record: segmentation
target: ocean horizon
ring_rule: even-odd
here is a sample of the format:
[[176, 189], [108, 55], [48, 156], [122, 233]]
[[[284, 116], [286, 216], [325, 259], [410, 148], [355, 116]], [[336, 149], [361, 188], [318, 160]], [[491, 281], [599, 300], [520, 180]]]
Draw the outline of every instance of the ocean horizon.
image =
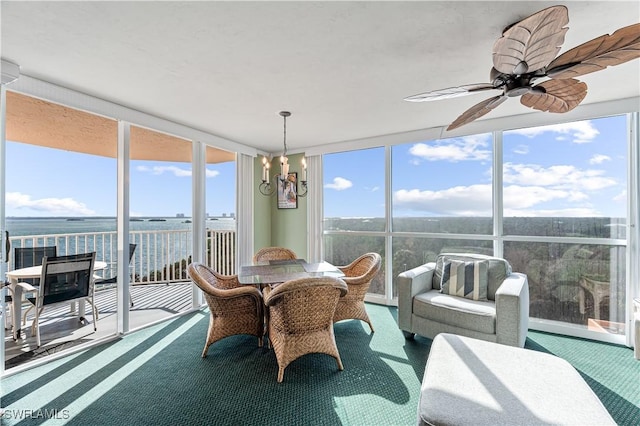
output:
[[[11, 237], [38, 235], [67, 234], [105, 232], [116, 232], [116, 217], [84, 216], [26, 217], [14, 217], [6, 217], [6, 229]], [[191, 217], [187, 216], [181, 217], [169, 216], [138, 216], [130, 218], [129, 226], [131, 231], [185, 230], [191, 228]], [[234, 217], [226, 216], [207, 217], [206, 225], [208, 229], [223, 230], [236, 230], [236, 222]]]

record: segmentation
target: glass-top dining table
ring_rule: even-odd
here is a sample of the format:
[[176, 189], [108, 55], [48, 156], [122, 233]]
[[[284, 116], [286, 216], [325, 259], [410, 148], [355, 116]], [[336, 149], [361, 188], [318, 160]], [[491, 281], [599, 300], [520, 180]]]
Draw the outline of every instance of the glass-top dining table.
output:
[[238, 275], [238, 280], [241, 284], [252, 285], [261, 285], [261, 286], [279, 283], [295, 279], [306, 278], [330, 276], [339, 278], [344, 277], [344, 273], [335, 266], [327, 262], [312, 263], [308, 263], [303, 259], [297, 259], [295, 260], [280, 260], [264, 262], [252, 265], [241, 266]]

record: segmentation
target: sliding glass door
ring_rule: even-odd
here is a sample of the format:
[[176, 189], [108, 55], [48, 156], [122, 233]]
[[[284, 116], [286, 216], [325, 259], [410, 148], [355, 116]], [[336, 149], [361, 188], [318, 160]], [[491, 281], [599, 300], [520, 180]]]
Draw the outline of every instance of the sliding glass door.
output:
[[[6, 269], [12, 272], [25, 267], [42, 264], [42, 256], [28, 262], [16, 254], [26, 249], [50, 247], [49, 252], [60, 256], [96, 252], [97, 267], [94, 272], [98, 280], [109, 276], [113, 259], [109, 249], [115, 241], [116, 186], [117, 121], [13, 92], [6, 92], [6, 140], [2, 165], [4, 177], [4, 222], [8, 237]], [[93, 340], [98, 340], [116, 333], [115, 299], [114, 290], [100, 287], [94, 299], [99, 312], [98, 318], [94, 317], [88, 303], [83, 313], [78, 311], [80, 305], [62, 305], [45, 306], [38, 320], [42, 343], [38, 348], [31, 326], [35, 319], [35, 310], [29, 300], [36, 294], [28, 291], [20, 301], [12, 297], [11, 303], [6, 304], [7, 311], [4, 346], [5, 369], [12, 368]], [[39, 278], [28, 278], [21, 281], [37, 286]], [[15, 340], [10, 336], [19, 329]]]

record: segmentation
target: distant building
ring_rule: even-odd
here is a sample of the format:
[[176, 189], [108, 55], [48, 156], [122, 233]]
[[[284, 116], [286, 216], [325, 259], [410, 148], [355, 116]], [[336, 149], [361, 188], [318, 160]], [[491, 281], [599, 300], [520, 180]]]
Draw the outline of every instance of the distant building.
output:
[[224, 213], [222, 215], [223, 218], [227, 217], [227, 215], [228, 214]]
[[235, 213], [231, 212], [230, 215], [231, 218], [235, 218]]
[[178, 218], [183, 218], [185, 217], [184, 213], [177, 213], [176, 216]]

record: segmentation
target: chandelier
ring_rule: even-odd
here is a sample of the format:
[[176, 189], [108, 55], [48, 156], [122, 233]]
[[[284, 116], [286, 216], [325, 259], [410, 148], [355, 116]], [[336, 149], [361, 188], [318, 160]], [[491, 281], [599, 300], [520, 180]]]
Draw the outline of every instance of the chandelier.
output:
[[[297, 188], [297, 175], [294, 173], [289, 173], [289, 165], [287, 155], [286, 130], [286, 118], [291, 116], [291, 112], [287, 111], [282, 111], [278, 114], [283, 117], [283, 143], [284, 147], [282, 156], [280, 158], [280, 173], [275, 175], [272, 179], [270, 172], [270, 163], [266, 156], [262, 160], [263, 165], [261, 182], [259, 188], [260, 193], [266, 196], [270, 196], [275, 193], [279, 184], [284, 190], [287, 186], [292, 185]], [[300, 180], [301, 188], [297, 192], [297, 197], [305, 197], [307, 194], [307, 168], [304, 156], [302, 162], [302, 179]]]

